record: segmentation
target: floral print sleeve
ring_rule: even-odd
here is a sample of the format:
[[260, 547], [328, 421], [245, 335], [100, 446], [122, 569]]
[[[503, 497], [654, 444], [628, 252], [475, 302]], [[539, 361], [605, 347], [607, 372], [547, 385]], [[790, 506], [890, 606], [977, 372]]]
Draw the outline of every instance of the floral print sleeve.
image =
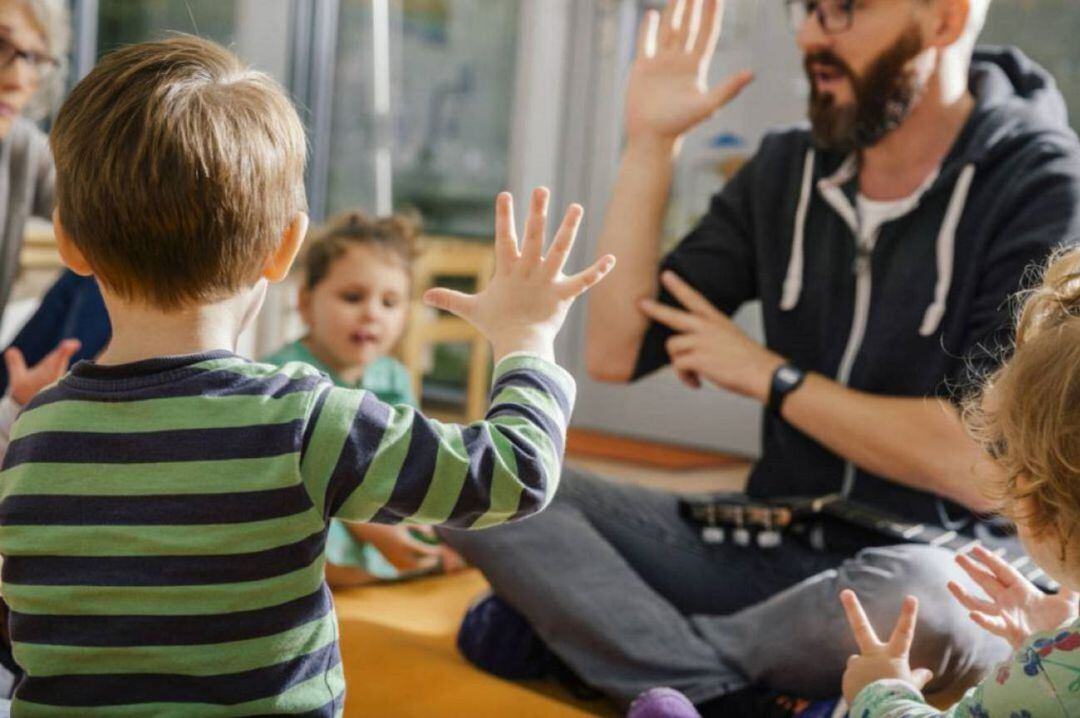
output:
[[1058, 631], [1033, 635], [1008, 661], [999, 665], [993, 674], [967, 693], [959, 703], [944, 711], [940, 711], [928, 705], [919, 691], [902, 681], [886, 680], [876, 682], [863, 689], [856, 698], [850, 712], [851, 718], [1064, 718], [1080, 715], [1080, 620]]

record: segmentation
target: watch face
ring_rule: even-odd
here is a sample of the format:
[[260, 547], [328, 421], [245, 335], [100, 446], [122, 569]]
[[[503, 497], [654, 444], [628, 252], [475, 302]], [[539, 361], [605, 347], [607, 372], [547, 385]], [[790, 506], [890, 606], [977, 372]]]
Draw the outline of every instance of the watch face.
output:
[[800, 374], [799, 370], [790, 366], [782, 366], [777, 372], [776, 377], [778, 381], [786, 385], [790, 385], [798, 381]]

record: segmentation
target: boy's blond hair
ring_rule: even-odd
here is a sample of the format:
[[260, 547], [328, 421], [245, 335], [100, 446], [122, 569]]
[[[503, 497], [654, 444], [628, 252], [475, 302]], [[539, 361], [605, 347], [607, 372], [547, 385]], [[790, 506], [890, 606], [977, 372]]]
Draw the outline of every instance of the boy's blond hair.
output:
[[255, 282], [295, 214], [306, 210], [303, 180], [306, 152], [305, 134], [297, 113], [279, 85], [266, 74], [246, 68], [232, 53], [211, 41], [180, 34], [164, 40], [133, 45], [107, 55], [74, 89], [59, 112], [50, 140], [57, 168], [56, 200], [61, 223], [106, 289], [128, 301], [139, 301], [165, 311], [224, 298]]
[[1023, 295], [1018, 315], [1014, 354], [1010, 360], [988, 379], [981, 395], [973, 398], [964, 409], [968, 427], [1004, 472], [991, 490], [1003, 505], [1006, 513], [1038, 535], [1049, 529], [1056, 531], [1064, 549], [1080, 527], [1080, 248], [1055, 253], [1047, 265], [1040, 285]]

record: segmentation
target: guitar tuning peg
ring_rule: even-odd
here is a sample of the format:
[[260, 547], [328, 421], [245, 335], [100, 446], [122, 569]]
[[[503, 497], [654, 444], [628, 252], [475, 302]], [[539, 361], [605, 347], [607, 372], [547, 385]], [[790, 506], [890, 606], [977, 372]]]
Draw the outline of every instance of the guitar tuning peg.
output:
[[756, 538], [757, 545], [763, 549], [769, 549], [779, 547], [782, 543], [782, 536], [780, 532], [775, 530], [766, 530], [759, 533]]
[[701, 535], [704, 542], [710, 544], [720, 544], [724, 543], [726, 538], [724, 529], [719, 527], [710, 526], [702, 529]]
[[750, 545], [751, 541], [751, 536], [749, 530], [742, 528], [735, 528], [732, 533], [732, 538], [734, 543], [739, 546], [745, 547]]

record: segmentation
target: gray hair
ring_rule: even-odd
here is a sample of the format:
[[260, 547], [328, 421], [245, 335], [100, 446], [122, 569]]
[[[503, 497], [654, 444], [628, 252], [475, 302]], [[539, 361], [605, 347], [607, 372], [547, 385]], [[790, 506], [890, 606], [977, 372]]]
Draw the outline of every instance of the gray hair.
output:
[[18, 0], [31, 14], [43, 32], [48, 54], [57, 60], [59, 64], [57, 68], [41, 78], [41, 84], [25, 109], [25, 115], [36, 120], [49, 116], [57, 109], [66, 89], [66, 82], [69, 62], [68, 55], [71, 33], [71, 24], [68, 4], [67, 0]]

